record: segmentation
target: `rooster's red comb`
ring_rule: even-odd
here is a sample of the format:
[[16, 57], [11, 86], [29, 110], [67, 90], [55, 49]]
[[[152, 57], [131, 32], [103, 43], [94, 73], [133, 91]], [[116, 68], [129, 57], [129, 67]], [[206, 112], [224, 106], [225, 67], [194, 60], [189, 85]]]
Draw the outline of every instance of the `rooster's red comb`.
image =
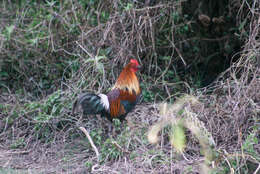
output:
[[135, 59], [131, 59], [130, 62], [131, 63], [138, 65], [139, 65], [138, 61]]

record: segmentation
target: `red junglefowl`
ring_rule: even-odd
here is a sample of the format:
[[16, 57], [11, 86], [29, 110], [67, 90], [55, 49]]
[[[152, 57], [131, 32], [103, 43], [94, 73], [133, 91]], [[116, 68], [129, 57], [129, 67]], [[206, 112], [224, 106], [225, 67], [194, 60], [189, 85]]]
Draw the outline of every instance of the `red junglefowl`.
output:
[[139, 82], [136, 73], [139, 70], [140, 66], [136, 59], [131, 59], [130, 61], [124, 68], [120, 74], [114, 86], [111, 91], [106, 94], [101, 94], [85, 93], [80, 96], [75, 102], [73, 106], [72, 113], [74, 113], [75, 109], [79, 106], [81, 106], [84, 115], [96, 114], [100, 114], [102, 117], [106, 117], [108, 120], [112, 121], [112, 119], [117, 118], [121, 120], [121, 121], [125, 119], [126, 115], [132, 110], [133, 110], [135, 106], [139, 100], [141, 91], [139, 86]]

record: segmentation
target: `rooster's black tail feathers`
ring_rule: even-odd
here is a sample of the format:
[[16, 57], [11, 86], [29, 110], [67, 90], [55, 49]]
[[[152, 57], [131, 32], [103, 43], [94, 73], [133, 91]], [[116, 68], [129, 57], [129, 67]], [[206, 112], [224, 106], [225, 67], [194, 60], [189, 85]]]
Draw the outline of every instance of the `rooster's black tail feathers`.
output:
[[72, 112], [73, 116], [75, 112], [80, 106], [83, 111], [84, 116], [85, 115], [94, 114], [102, 114], [107, 111], [105, 110], [107, 109], [102, 99], [101, 95], [105, 95], [103, 94], [98, 95], [89, 93], [84, 93], [74, 102], [72, 110]]

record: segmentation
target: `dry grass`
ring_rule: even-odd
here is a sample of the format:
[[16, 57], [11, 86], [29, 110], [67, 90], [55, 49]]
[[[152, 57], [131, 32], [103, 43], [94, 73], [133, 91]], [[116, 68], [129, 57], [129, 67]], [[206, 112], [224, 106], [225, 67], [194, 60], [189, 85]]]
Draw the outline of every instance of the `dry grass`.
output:
[[[128, 132], [122, 131], [114, 137], [115, 141], [121, 141], [117, 137], [128, 135], [127, 143], [119, 145], [120, 149], [116, 146], [115, 147], [120, 151], [122, 151], [122, 155], [113, 160], [107, 160], [101, 163], [99, 163], [94, 152], [88, 144], [82, 133], [78, 132], [80, 136], [77, 138], [71, 138], [69, 134], [71, 133], [70, 131], [64, 132], [57, 132], [56, 140], [48, 144], [37, 141], [34, 144], [30, 143], [23, 148], [19, 148], [14, 150], [2, 147], [1, 166], [5, 168], [13, 168], [11, 169], [34, 171], [48, 173], [57, 172], [82, 173], [91, 171], [94, 173], [120, 173], [124, 172], [129, 173], [146, 173], [150, 172], [155, 173], [160, 172], [171, 172], [188, 170], [189, 166], [194, 165], [198, 165], [197, 160], [201, 161], [202, 159], [198, 155], [197, 157], [193, 156], [189, 161], [185, 161], [180, 155], [179, 159], [175, 159], [175, 153], [172, 149], [170, 143], [166, 140], [158, 146], [151, 146], [146, 139], [146, 134], [150, 125], [158, 120], [160, 117], [154, 105], [144, 105], [140, 106], [137, 106], [136, 111], [128, 115], [129, 121], [129, 125], [125, 127]], [[96, 127], [103, 129], [102, 124], [96, 124]], [[162, 134], [160, 139], [164, 139], [164, 134]], [[96, 147], [100, 150], [101, 146], [100, 145]], [[90, 163], [90, 168], [85, 166]], [[193, 168], [194, 172], [199, 169]], [[5, 141], [5, 146], [9, 144]], [[115, 146], [114, 145], [111, 141], [111, 146]]]
[[[159, 105], [155, 104], [149, 105], [142, 104], [137, 106], [134, 112], [129, 114], [128, 119], [128, 124], [124, 123], [124, 128], [119, 131], [117, 135], [112, 135], [102, 140], [111, 138], [117, 143], [109, 142], [110, 148], [114, 147], [121, 154], [115, 158], [108, 159], [100, 163], [94, 151], [88, 143], [88, 141], [76, 126], [71, 127], [62, 131], [52, 130], [55, 138], [48, 143], [39, 140], [33, 141], [34, 137], [25, 137], [24, 145], [19, 146], [12, 150], [8, 148], [23, 136], [17, 133], [19, 129], [25, 133], [27, 132], [20, 126], [5, 131], [1, 135], [1, 145], [2, 153], [0, 161], [2, 167], [15, 169], [29, 172], [32, 171], [48, 173], [57, 172], [82, 173], [86, 172], [99, 173], [120, 173], [124, 172], [129, 173], [169, 173], [191, 171], [199, 174], [201, 170], [200, 166], [204, 159], [199, 152], [198, 140], [194, 139], [192, 134], [188, 134], [187, 145], [183, 157], [176, 153], [167, 137], [168, 133], [167, 128], [160, 133], [160, 143], [157, 145], [150, 145], [146, 137], [149, 127], [161, 119], [158, 110]], [[257, 119], [257, 115], [253, 115], [252, 111], [259, 109], [258, 105], [237, 105], [242, 108], [247, 107], [245, 112], [238, 112], [250, 117], [243, 122], [235, 119], [237, 115], [230, 116], [231, 111], [228, 101], [223, 102], [224, 94], [219, 99], [208, 101], [215, 96], [202, 96], [201, 99], [205, 102], [204, 107], [193, 108], [194, 112], [198, 113], [200, 119], [205, 123], [208, 130], [212, 135], [217, 144], [216, 149], [222, 155], [216, 159], [216, 164], [215, 168], [221, 170], [221, 165], [217, 161], [226, 159], [228, 161], [234, 155], [243, 155], [243, 163], [241, 160], [241, 166], [243, 166], [247, 160], [257, 163], [257, 156], [240, 151], [242, 144], [246, 138], [255, 122], [249, 120]], [[79, 120], [75, 125], [84, 125], [90, 132], [94, 132], [98, 129], [102, 130], [101, 136], [106, 136], [106, 130], [103, 124], [97, 120], [91, 117], [86, 120]], [[235, 127], [238, 123], [242, 124], [244, 134], [240, 134]], [[128, 141], [122, 143], [121, 139], [125, 136]], [[97, 147], [101, 152], [102, 145], [98, 144]], [[100, 153], [109, 153], [109, 150]], [[255, 106], [258, 106], [258, 108], [251, 109]], [[224, 110], [229, 114], [224, 114]], [[8, 135], [13, 135], [8, 139]], [[247, 114], [248, 110], [250, 114]]]

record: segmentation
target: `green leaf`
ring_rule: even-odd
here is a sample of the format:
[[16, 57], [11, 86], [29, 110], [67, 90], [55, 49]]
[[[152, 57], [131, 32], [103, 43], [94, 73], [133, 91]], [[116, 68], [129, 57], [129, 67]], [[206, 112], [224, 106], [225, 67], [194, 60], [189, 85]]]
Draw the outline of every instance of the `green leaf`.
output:
[[131, 3], [127, 3], [127, 7], [126, 5], [125, 10], [127, 10], [127, 11], [132, 9], [133, 8], [133, 4]]
[[170, 140], [173, 147], [179, 152], [183, 152], [183, 151], [186, 146], [186, 137], [185, 133], [184, 128], [180, 123], [176, 124], [173, 124], [172, 127], [172, 134], [170, 136]]
[[6, 27], [6, 29], [9, 36], [13, 31], [15, 26], [14, 25], [10, 25], [12, 26]]
[[101, 63], [97, 63], [96, 66], [97, 70], [102, 74], [104, 74], [104, 65]]
[[247, 21], [247, 19], [245, 19], [241, 24], [240, 22], [239, 30], [243, 29]]
[[11, 34], [13, 31], [15, 26], [14, 25], [10, 25], [12, 26], [6, 27], [6, 33], [7, 31], [6, 36], [6, 38], [9, 40], [11, 36]]
[[0, 76], [4, 77], [8, 77], [8, 73], [6, 72], [0, 72]]

